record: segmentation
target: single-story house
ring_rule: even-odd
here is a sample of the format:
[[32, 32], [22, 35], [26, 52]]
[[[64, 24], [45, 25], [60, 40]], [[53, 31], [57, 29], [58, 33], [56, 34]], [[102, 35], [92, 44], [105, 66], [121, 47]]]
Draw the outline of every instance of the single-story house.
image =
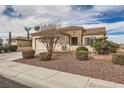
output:
[[4, 45], [3, 44], [3, 40], [0, 36], [0, 46]]
[[[23, 37], [19, 36], [17, 37], [15, 37], [11, 39], [11, 45], [17, 45], [19, 47], [31, 47], [32, 45], [32, 38], [27, 39], [29, 38], [26, 37]], [[8, 39], [7, 38], [7, 40], [8, 40]]]
[[[55, 49], [55, 51], [75, 51], [77, 47], [82, 46], [80, 45], [86, 46], [89, 50], [90, 51], [94, 50], [93, 49], [92, 47], [91, 49], [91, 45], [97, 38], [101, 38], [106, 36], [106, 31], [105, 27], [94, 28], [86, 29], [82, 27], [74, 26], [68, 26], [70, 27], [66, 27], [60, 28], [62, 32], [62, 35]], [[32, 47], [33, 49], [38, 50], [46, 51], [46, 49], [42, 42], [40, 40], [41, 35], [40, 37], [41, 34], [42, 36], [42, 31], [38, 31], [40, 32], [31, 33], [32, 37]]]

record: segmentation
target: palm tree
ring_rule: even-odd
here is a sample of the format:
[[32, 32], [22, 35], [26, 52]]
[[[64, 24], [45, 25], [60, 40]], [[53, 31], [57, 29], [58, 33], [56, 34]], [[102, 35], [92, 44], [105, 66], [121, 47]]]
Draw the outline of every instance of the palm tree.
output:
[[31, 29], [31, 27], [24, 27], [24, 28], [27, 32], [27, 38], [29, 41], [30, 36], [29, 38], [29, 32]]
[[39, 26], [35, 26], [34, 29], [38, 32], [40, 30], [40, 26], [38, 25]]

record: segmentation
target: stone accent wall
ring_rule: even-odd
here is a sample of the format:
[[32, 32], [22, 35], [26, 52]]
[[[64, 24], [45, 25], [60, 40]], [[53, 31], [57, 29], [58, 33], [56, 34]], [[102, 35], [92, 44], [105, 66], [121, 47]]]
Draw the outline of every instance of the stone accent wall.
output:
[[82, 33], [82, 31], [80, 30], [76, 30], [78, 31], [67, 31], [67, 34], [68, 32], [71, 36], [72, 37], [77, 37], [78, 40], [77, 43], [79, 45], [83, 44], [81, 42], [82, 35], [81, 37]]

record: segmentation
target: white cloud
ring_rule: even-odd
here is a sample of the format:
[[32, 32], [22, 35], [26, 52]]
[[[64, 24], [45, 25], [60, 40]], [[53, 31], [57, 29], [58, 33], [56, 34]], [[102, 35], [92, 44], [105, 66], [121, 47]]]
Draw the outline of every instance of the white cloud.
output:
[[89, 28], [102, 27], [106, 27], [106, 30], [109, 31], [109, 30], [116, 31], [118, 30], [120, 32], [124, 32], [123, 28], [124, 29], [123, 25], [124, 27], [124, 21], [120, 21], [122, 22], [110, 23], [106, 23], [92, 24], [87, 24], [89, 25], [85, 24], [81, 25], [85, 27], [85, 28]]
[[108, 40], [115, 42], [115, 43], [124, 44], [124, 35], [120, 35], [116, 36], [118, 35], [112, 35], [114, 36], [110, 36], [109, 35]]
[[[122, 7], [123, 6], [94, 6], [93, 9], [92, 9], [88, 11], [84, 11], [72, 10], [71, 6], [37, 6], [21, 6], [17, 5], [19, 6], [11, 6], [13, 7], [15, 11], [13, 15], [22, 14], [23, 16], [24, 17], [20, 19], [16, 18], [10, 18], [6, 16], [1, 14], [5, 8], [5, 6], [0, 6], [0, 31], [0, 36], [4, 37], [4, 38], [8, 36], [8, 32], [10, 32], [11, 31], [13, 36], [26, 36], [26, 31], [24, 30], [24, 26], [33, 26], [39, 24], [44, 21], [46, 21], [52, 19], [62, 20], [62, 21], [64, 24], [65, 25], [72, 23], [73, 24], [79, 24], [86, 28], [91, 28], [104, 26], [108, 29], [106, 30], [115, 29], [120, 29], [120, 31], [122, 31], [121, 28], [123, 27], [124, 21], [110, 24], [111, 23], [100, 23], [99, 21], [95, 21], [98, 19], [93, 17], [96, 15], [100, 15], [101, 12], [109, 10], [121, 11]], [[84, 23], [89, 23], [91, 23], [89, 22], [93, 22], [95, 23], [94, 24], [90, 24], [88, 25]], [[96, 22], [100, 24], [96, 24], [95, 22]], [[1, 33], [5, 33], [3, 34], [1, 34]]]

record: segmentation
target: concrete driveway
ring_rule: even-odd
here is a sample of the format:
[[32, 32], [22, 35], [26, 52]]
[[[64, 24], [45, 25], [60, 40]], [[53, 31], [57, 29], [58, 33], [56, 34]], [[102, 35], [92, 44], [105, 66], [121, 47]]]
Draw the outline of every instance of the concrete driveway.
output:
[[18, 82], [25, 85], [36, 88], [44, 88], [42, 87], [49, 88], [58, 88], [56, 87], [63, 88], [100, 88], [109, 88], [124, 87], [124, 85], [112, 82], [96, 79], [88, 77], [76, 75], [68, 73], [48, 69], [35, 66], [28, 65], [20, 63], [14, 62], [12, 61], [14, 60], [22, 57], [21, 52], [14, 52], [12, 53], [0, 54], [0, 74], [8, 78]]

